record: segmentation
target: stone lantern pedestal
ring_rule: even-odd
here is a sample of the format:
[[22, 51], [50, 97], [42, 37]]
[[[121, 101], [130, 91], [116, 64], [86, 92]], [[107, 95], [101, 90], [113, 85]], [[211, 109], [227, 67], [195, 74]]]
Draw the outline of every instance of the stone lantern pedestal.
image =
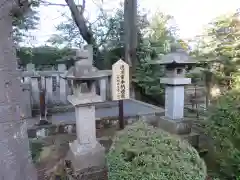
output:
[[96, 134], [95, 103], [102, 102], [102, 98], [93, 92], [83, 93], [78, 93], [81, 88], [78, 89], [74, 89], [74, 94], [69, 96], [68, 95], [68, 100], [75, 108], [76, 125], [77, 139], [71, 143], [69, 143], [70, 150], [69, 151], [66, 158], [67, 161], [71, 162], [71, 173], [69, 173], [69, 178], [72, 178], [72, 180], [107, 180], [107, 170], [105, 156], [105, 148], [97, 141]]
[[192, 123], [184, 117], [184, 85], [190, 84], [192, 79], [188, 78], [180, 77], [174, 77], [174, 76], [170, 78], [161, 78], [161, 83], [165, 84], [165, 116], [161, 117], [162, 121], [161, 120], [161, 125], [165, 127], [166, 130], [172, 133], [179, 134], [187, 134], [191, 133]]
[[106, 162], [105, 161], [105, 150], [103, 146], [97, 141], [96, 136], [95, 110], [95, 106], [93, 103], [101, 102], [101, 97], [90, 93], [86, 93], [76, 98], [75, 95], [68, 96], [69, 102], [75, 106], [76, 123], [77, 139], [73, 142], [69, 144], [70, 148], [68, 155], [69, 161], [70, 159], [74, 168], [78, 172], [90, 167], [94, 167], [105, 166]]

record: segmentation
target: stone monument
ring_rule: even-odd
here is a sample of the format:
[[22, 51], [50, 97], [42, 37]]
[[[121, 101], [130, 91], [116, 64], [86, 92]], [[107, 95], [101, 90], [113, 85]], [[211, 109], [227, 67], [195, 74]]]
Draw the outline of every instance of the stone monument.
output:
[[191, 79], [185, 77], [186, 67], [196, 64], [196, 61], [191, 58], [180, 46], [174, 45], [171, 49], [171, 53], [168, 54], [162, 57], [162, 59], [153, 64], [165, 65], [165, 69], [166, 77], [160, 79], [160, 83], [165, 84], [165, 116], [161, 117], [159, 121], [159, 127], [171, 133], [177, 134], [182, 136], [186, 136], [191, 142], [195, 147], [195, 140], [189, 138], [189, 137], [193, 138], [197, 137], [191, 132], [192, 126], [191, 120], [184, 118], [184, 86], [191, 83]]
[[72, 168], [72, 173], [71, 178], [85, 180], [89, 179], [94, 180], [103, 180], [107, 179], [106, 171], [107, 172], [105, 157], [105, 150], [103, 146], [97, 141], [96, 136], [95, 106], [95, 103], [103, 102], [101, 96], [96, 95], [96, 81], [100, 79], [109, 75], [107, 71], [98, 71], [92, 66], [92, 62], [88, 60], [87, 50], [86, 51], [77, 57], [80, 57], [76, 59], [75, 65], [72, 70], [72, 74], [67, 75], [67, 80], [72, 80], [73, 84], [73, 95], [68, 95], [68, 100], [75, 108], [76, 123], [77, 139], [73, 142], [69, 144], [70, 148], [69, 152], [67, 156], [66, 160], [71, 162]]
[[31, 118], [32, 116], [32, 109], [31, 94], [31, 87], [30, 82], [26, 81], [28, 82], [23, 82], [21, 85], [23, 93], [22, 95], [24, 99], [24, 105], [23, 110], [24, 118]]

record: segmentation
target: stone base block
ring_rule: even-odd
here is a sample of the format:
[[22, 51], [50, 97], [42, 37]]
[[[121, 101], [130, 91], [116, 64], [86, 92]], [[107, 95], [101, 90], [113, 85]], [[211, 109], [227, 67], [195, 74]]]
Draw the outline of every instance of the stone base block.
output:
[[158, 127], [162, 128], [164, 130], [169, 132], [170, 133], [182, 135], [183, 134], [187, 134], [191, 133], [192, 125], [192, 121], [190, 120], [185, 119], [177, 120], [172, 120], [164, 116], [160, 117], [157, 123], [158, 125]]
[[159, 118], [157, 122], [157, 127], [159, 127], [164, 130], [172, 134], [176, 134], [180, 136], [182, 138], [188, 141], [193, 147], [198, 148], [199, 142], [199, 134], [195, 133], [191, 131], [192, 129], [192, 121], [187, 119], [177, 120], [172, 120], [164, 116], [163, 116]]
[[191, 144], [194, 148], [198, 149], [199, 147], [199, 134], [192, 132], [190, 134], [184, 135], [180, 135], [180, 137], [188, 141], [190, 145]]
[[[75, 140], [74, 142], [70, 144], [70, 149], [67, 155], [66, 160], [66, 161], [71, 162], [71, 166], [74, 174], [77, 176], [93, 176], [93, 174], [102, 174], [106, 165], [105, 153], [105, 149], [100, 143], [96, 141], [96, 143], [92, 144], [79, 144], [78, 140]], [[79, 178], [82, 180], [85, 178]], [[94, 168], [93, 169], [93, 170], [90, 169]], [[96, 168], [93, 167], [98, 167]]]

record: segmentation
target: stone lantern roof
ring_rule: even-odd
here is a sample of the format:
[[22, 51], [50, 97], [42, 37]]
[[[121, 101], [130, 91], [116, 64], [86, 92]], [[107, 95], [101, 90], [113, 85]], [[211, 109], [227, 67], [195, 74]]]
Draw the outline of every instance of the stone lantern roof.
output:
[[189, 55], [185, 50], [178, 45], [172, 45], [171, 50], [171, 52], [169, 54], [162, 56], [161, 60], [158, 60], [150, 64], [170, 65], [191, 65], [196, 64], [196, 61], [192, 58]]
[[69, 96], [68, 97], [68, 101], [75, 106], [81, 106], [85, 104], [90, 104], [100, 102], [102, 102], [102, 97], [96, 94], [95, 83], [97, 80], [111, 75], [111, 70], [98, 70], [87, 60], [89, 59], [83, 59], [76, 62], [74, 67], [71, 68], [68, 72], [68, 73], [65, 78], [68, 80], [73, 80], [73, 95]]
[[112, 72], [111, 70], [99, 70], [92, 65], [87, 59], [82, 59], [76, 62], [74, 67], [71, 67], [66, 75], [66, 78], [70, 80], [95, 80], [100, 79], [104, 77], [109, 76], [113, 73]]
[[71, 67], [70, 67], [68, 71], [61, 75], [62, 78], [65, 78], [69, 80], [82, 80], [84, 81], [89, 80], [93, 80], [93, 81], [109, 76], [111, 76], [112, 72], [112, 70], [99, 70], [95, 67], [91, 64], [93, 64], [92, 53], [92, 47], [93, 46], [89, 45], [82, 50], [77, 49], [76, 51], [76, 55], [67, 57], [66, 56], [64, 60], [59, 60], [59, 62], [66, 61], [72, 61], [72, 65], [75, 65]]

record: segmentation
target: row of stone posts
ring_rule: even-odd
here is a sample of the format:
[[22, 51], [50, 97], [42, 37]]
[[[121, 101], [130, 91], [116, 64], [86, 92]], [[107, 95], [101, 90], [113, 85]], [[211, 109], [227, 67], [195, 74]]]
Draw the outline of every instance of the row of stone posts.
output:
[[[53, 101], [53, 79], [54, 75], [50, 72], [46, 71], [41, 72], [39, 71], [33, 71], [34, 69], [34, 64], [28, 64], [27, 66], [29, 71], [26, 72], [35, 72], [28, 77], [24, 77], [24, 82], [28, 81], [31, 85], [32, 104], [36, 106], [40, 105], [39, 104], [39, 97], [40, 89], [42, 88], [46, 90], [46, 94], [47, 98], [46, 102], [50, 105]], [[58, 72], [54, 73], [59, 75], [55, 76], [57, 81], [57, 85], [59, 88], [59, 98], [58, 102], [62, 104], [67, 104], [67, 95], [72, 94], [71, 89], [71, 81], [67, 80], [66, 77], [71, 72], [66, 70], [66, 68], [65, 64], [58, 64]], [[111, 80], [108, 78], [110, 77], [106, 77], [101, 79], [97, 82], [99, 87], [99, 93], [104, 101], [106, 100], [110, 100], [110, 84]], [[80, 57], [84, 55], [83, 52], [77, 52], [75, 58]], [[87, 58], [91, 57], [91, 56], [88, 55]], [[90, 60], [88, 61], [91, 61], [92, 57]]]
[[[39, 104], [39, 97], [40, 89], [45, 89], [46, 91], [47, 99], [47, 103], [51, 103], [52, 102], [53, 92], [53, 77], [56, 77], [57, 84], [60, 84], [60, 81], [65, 81], [60, 79], [60, 74], [65, 72], [66, 70], [66, 65], [64, 64], [58, 64], [58, 71], [35, 71], [35, 65], [31, 63], [28, 63], [26, 69], [27, 71], [23, 72], [26, 74], [23, 76], [25, 82], [29, 82], [31, 84], [31, 88], [32, 104], [36, 106], [40, 105]], [[67, 102], [66, 99], [67, 94], [61, 93], [60, 97], [61, 97], [65, 96], [65, 99], [60, 99], [61, 103], [65, 104]], [[66, 89], [64, 85], [61, 83], [63, 87], [59, 87], [60, 91], [62, 89]]]
[[[53, 76], [50, 75], [46, 76], [41, 76], [37, 74], [30, 77], [32, 79], [30, 80], [31, 88], [32, 104], [38, 106], [39, 104], [39, 97], [40, 89], [45, 89], [46, 91], [47, 103], [50, 104], [52, 103], [53, 99]], [[61, 85], [63, 86], [63, 84], [62, 84], [61, 83], [59, 88], [60, 90], [60, 99], [61, 103], [66, 104], [66, 98], [64, 99], [61, 97], [65, 97], [67, 96], [66, 91], [63, 93], [61, 93], [61, 89], [62, 90], [67, 88], [64, 86], [65, 87], [61, 87]], [[60, 77], [60, 82], [66, 80], [61, 80], [61, 78]]]

